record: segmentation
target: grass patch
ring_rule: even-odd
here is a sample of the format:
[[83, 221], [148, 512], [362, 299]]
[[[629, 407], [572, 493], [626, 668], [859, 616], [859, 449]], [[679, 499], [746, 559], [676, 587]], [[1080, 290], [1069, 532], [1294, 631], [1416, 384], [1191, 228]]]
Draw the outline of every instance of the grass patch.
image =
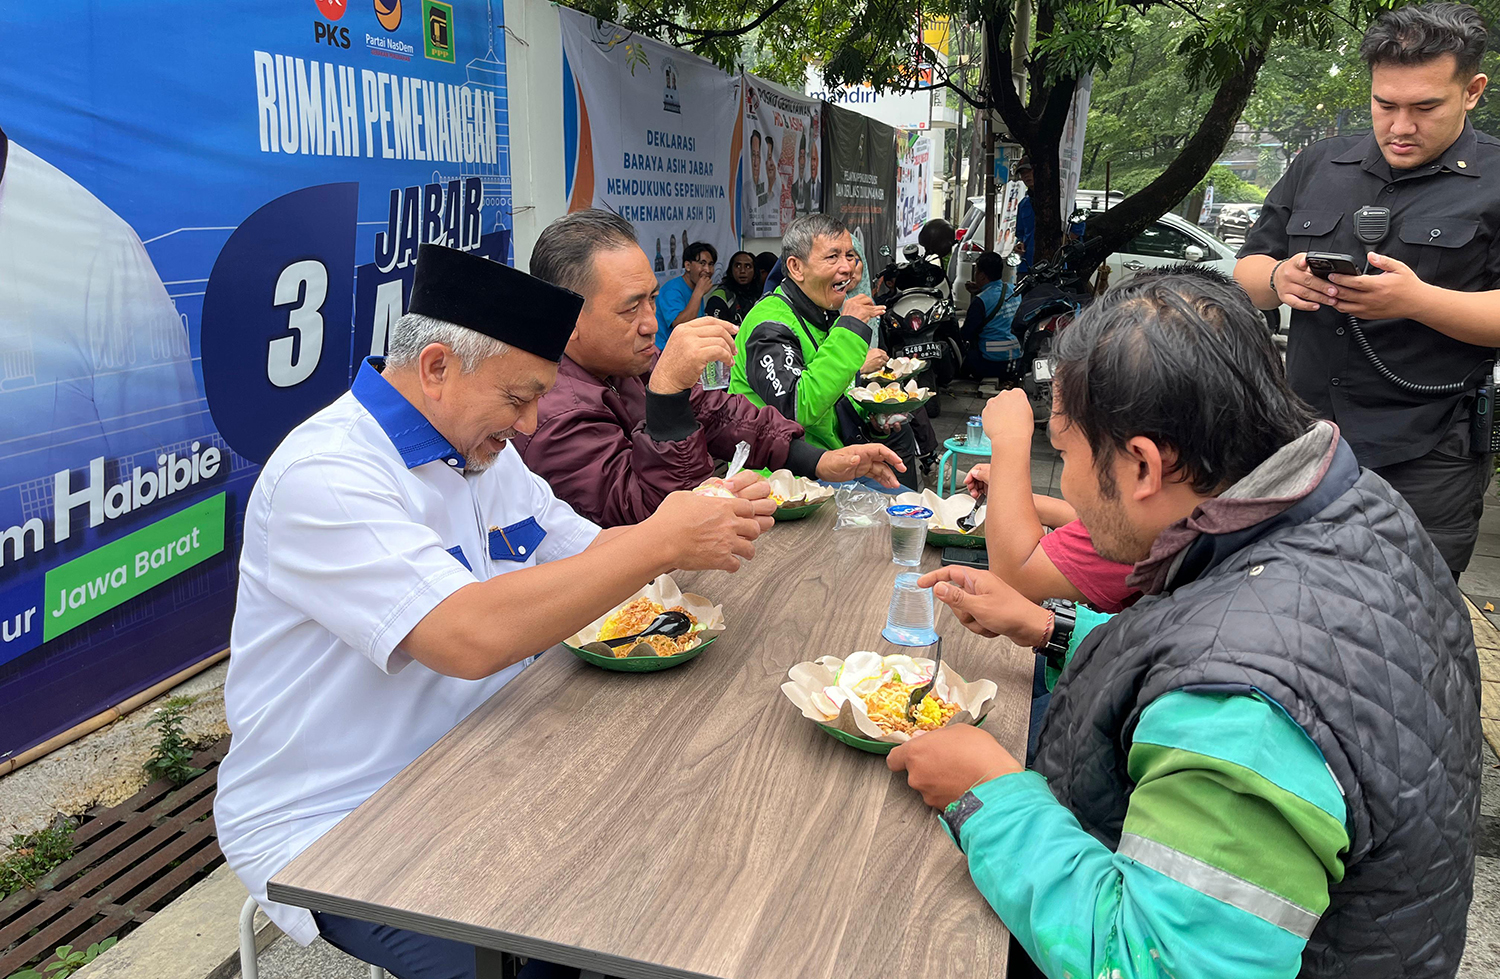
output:
[[19, 891], [33, 889], [42, 877], [72, 857], [77, 850], [73, 837], [74, 826], [71, 821], [65, 821], [31, 834], [13, 836], [11, 843], [12, 854], [0, 864], [0, 900]]

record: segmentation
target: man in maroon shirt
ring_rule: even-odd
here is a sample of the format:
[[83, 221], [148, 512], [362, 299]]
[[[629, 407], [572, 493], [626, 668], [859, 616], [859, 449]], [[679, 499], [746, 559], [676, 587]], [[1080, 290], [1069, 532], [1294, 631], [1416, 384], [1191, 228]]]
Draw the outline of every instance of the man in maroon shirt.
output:
[[770, 408], [757, 408], [740, 395], [705, 390], [697, 383], [707, 363], [733, 361], [735, 325], [709, 316], [691, 320], [673, 330], [663, 350], [655, 349], [657, 279], [629, 221], [604, 210], [583, 210], [564, 216], [545, 228], [532, 253], [529, 271], [539, 278], [581, 294], [586, 301], [559, 368], [556, 386], [541, 399], [537, 432], [515, 442], [529, 468], [547, 480], [556, 494], [585, 516], [605, 527], [639, 522], [651, 514], [668, 493], [701, 485], [742, 440], [752, 446], [747, 468], [787, 469], [798, 475], [830, 481], [870, 478], [892, 489], [898, 485], [893, 471], [905, 471], [898, 457], [883, 445], [860, 444], [829, 452], [802, 439], [803, 428]]

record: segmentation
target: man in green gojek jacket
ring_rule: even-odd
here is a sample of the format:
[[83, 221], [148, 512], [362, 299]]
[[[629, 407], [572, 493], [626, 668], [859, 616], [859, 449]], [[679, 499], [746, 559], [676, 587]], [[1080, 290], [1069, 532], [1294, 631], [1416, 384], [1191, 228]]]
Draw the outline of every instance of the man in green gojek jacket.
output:
[[[885, 352], [872, 348], [869, 321], [885, 311], [867, 295], [849, 295], [858, 277], [859, 260], [849, 231], [841, 220], [827, 214], [810, 214], [791, 222], [783, 238], [783, 262], [787, 276], [777, 288], [758, 302], [745, 319], [736, 338], [737, 354], [732, 370], [730, 392], [742, 394], [757, 406], [770, 406], [803, 426], [808, 440], [829, 449], [839, 449], [855, 436], [882, 441], [905, 460], [915, 460], [915, 447], [909, 427], [897, 421], [885, 430], [862, 418], [857, 408], [844, 397], [860, 372], [878, 369], [886, 360]], [[903, 482], [917, 479], [917, 467], [909, 461]]]

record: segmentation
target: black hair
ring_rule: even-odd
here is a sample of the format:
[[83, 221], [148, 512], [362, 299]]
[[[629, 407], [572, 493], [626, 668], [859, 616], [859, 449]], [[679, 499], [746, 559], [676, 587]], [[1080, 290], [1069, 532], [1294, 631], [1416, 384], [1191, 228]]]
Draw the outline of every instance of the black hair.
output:
[[1125, 283], [1121, 283], [1121, 288], [1131, 284], [1136, 284], [1167, 276], [1193, 276], [1212, 284], [1231, 289], [1243, 294], [1243, 289], [1232, 276], [1210, 265], [1198, 263], [1184, 262], [1165, 266], [1157, 267], [1140, 272]]
[[[585, 296], [589, 295], [593, 282], [594, 255], [600, 251], [639, 245], [634, 227], [624, 218], [607, 210], [592, 208], [569, 213], [549, 224], [538, 238], [529, 262], [530, 273], [538, 278]], [[655, 243], [659, 254], [662, 242], [659, 236]]]
[[992, 282], [1001, 281], [1005, 266], [1004, 261], [998, 253], [991, 251], [986, 251], [977, 256], [974, 262], [974, 270], [984, 275]]
[[1261, 313], [1237, 285], [1195, 266], [1144, 273], [1107, 292], [1058, 335], [1054, 352], [1059, 422], [1078, 426], [1092, 448], [1102, 491], [1111, 498], [1118, 493], [1111, 468], [1115, 454], [1133, 437], [1145, 436], [1176, 454], [1168, 473], [1179, 473], [1197, 493], [1219, 492], [1242, 479], [1283, 446], [1303, 435], [1315, 420], [1312, 410], [1292, 392]]
[[[758, 289], [757, 280], [754, 268], [754, 256], [747, 251], [736, 251], [730, 256], [725, 265], [723, 273], [719, 281], [719, 286], [727, 291], [738, 294], [750, 292]], [[743, 287], [736, 283], [733, 277], [733, 268], [736, 261], [742, 255], [752, 262], [752, 273], [750, 283]], [[755, 291], [754, 298], [759, 298], [759, 292]]]
[[711, 261], [717, 264], [717, 250], [711, 243], [700, 241], [686, 245], [682, 257], [684, 262], [698, 260], [701, 254], [706, 251]]
[[1479, 12], [1471, 5], [1445, 2], [1409, 5], [1382, 13], [1366, 31], [1360, 47], [1360, 56], [1371, 69], [1380, 64], [1414, 65], [1427, 63], [1448, 54], [1455, 56], [1457, 76], [1465, 82], [1478, 72], [1487, 42], [1486, 26]]
[[752, 133], [750, 135], [750, 140], [757, 140], [757, 141], [762, 139], [761, 134], [758, 129], [752, 129]]
[[754, 260], [757, 274], [762, 275], [768, 274], [775, 266], [780, 257], [775, 252], [765, 251], [755, 255]]

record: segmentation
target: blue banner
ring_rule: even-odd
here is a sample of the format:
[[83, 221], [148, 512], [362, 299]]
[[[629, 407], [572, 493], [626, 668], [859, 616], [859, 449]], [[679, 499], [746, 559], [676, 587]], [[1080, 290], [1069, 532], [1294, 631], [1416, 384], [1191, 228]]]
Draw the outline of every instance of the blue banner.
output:
[[405, 309], [417, 245], [431, 240], [510, 262], [511, 193], [502, 8], [482, 0], [296, 0], [234, 6], [164, 0], [149, 4], [4, 4], [0, 35], [12, 40], [0, 65], [0, 759], [39, 743], [228, 645], [244, 506], [261, 464], [290, 428], [346, 390], [361, 358], [383, 351], [390, 328]]

